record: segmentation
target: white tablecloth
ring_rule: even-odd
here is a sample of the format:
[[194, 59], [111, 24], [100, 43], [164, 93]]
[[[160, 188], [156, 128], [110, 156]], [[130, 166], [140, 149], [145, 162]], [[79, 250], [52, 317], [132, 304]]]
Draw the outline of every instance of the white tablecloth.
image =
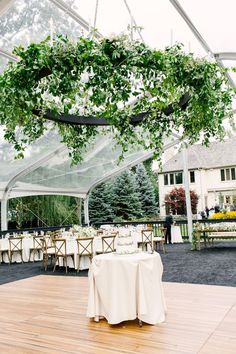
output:
[[138, 253], [130, 255], [118, 255], [114, 253], [98, 255], [94, 257], [89, 272], [89, 295], [87, 311], [87, 317], [98, 319], [101, 316], [105, 317], [110, 324], [116, 324], [126, 320], [132, 320], [138, 318], [143, 321], [150, 324], [156, 324], [165, 320], [165, 303], [161, 279], [163, 270], [161, 259], [158, 253], [151, 254], [145, 253]]
[[183, 240], [181, 234], [180, 227], [175, 225], [172, 225], [171, 228], [171, 242], [174, 243], [183, 243]]
[[[23, 257], [23, 261], [25, 262], [29, 262], [30, 248], [33, 248], [33, 237], [29, 236], [25, 236], [22, 240], [22, 244], [23, 252], [22, 251]], [[0, 249], [8, 249], [9, 251], [9, 239], [7, 238], [0, 240]], [[16, 262], [19, 263], [21, 262], [21, 258], [19, 253], [18, 252], [14, 252], [12, 259], [12, 262]], [[40, 260], [42, 260], [42, 252], [36, 252], [35, 255], [35, 261]], [[9, 262], [8, 258], [6, 254], [4, 254], [3, 257], [3, 261], [7, 263]], [[33, 260], [33, 253], [31, 256], [31, 260]]]

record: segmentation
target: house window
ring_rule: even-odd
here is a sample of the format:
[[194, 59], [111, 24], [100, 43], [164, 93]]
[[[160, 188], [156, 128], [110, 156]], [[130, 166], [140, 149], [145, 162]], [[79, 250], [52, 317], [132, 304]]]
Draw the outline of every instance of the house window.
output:
[[231, 168], [231, 179], [234, 180], [236, 179], [235, 168]]
[[236, 168], [234, 166], [233, 168], [229, 168], [223, 169], [220, 170], [221, 176], [221, 181], [225, 181], [236, 180], [236, 170], [235, 172]]
[[226, 179], [227, 181], [230, 180], [230, 169], [227, 169], [225, 170], [226, 174]]
[[164, 174], [164, 185], [168, 185], [168, 174]]
[[182, 184], [183, 182], [182, 172], [178, 172], [176, 173], [175, 174], [175, 183], [178, 184]]
[[190, 183], [195, 183], [195, 171], [190, 171]]
[[221, 169], [221, 181], [225, 181], [225, 173], [224, 169]]
[[174, 183], [174, 174], [171, 173], [170, 176], [170, 184], [173, 185]]

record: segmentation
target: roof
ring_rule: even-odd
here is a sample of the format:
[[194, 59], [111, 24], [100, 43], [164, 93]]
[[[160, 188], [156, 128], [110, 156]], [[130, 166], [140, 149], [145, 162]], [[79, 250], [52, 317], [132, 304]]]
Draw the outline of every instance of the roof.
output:
[[[231, 138], [223, 142], [216, 142], [212, 143], [207, 147], [199, 144], [189, 147], [186, 151], [188, 167], [190, 169], [208, 169], [224, 167], [231, 166], [236, 166], [236, 154], [231, 152], [236, 151], [236, 138]], [[180, 150], [177, 154], [164, 164], [161, 173], [183, 170], [183, 160], [182, 153]]]

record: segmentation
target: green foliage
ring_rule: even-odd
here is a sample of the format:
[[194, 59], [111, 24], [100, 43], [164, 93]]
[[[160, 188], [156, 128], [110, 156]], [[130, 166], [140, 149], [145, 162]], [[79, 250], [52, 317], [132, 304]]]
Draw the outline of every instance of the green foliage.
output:
[[149, 159], [144, 161], [143, 164], [149, 177], [150, 181], [152, 184], [154, 190], [155, 196], [155, 201], [157, 206], [159, 207], [159, 193], [158, 178], [158, 174], [153, 172], [152, 166], [153, 162], [153, 158], [151, 158]]
[[[207, 144], [211, 136], [223, 138], [222, 120], [231, 110], [233, 92], [229, 88], [224, 70], [214, 62], [196, 58], [191, 54], [185, 54], [179, 44], [163, 51], [152, 49], [138, 41], [132, 41], [127, 37], [123, 36], [115, 38], [98, 40], [89, 38], [80, 37], [77, 42], [70, 42], [67, 37], [58, 36], [50, 46], [49, 38], [38, 44], [33, 43], [25, 49], [21, 47], [15, 48], [14, 53], [19, 56], [20, 61], [9, 65], [7, 69], [0, 77], [0, 123], [5, 126], [5, 138], [14, 145], [19, 157], [23, 157], [23, 153], [26, 146], [42, 136], [47, 126], [43, 113], [50, 108], [57, 120], [53, 125], [58, 129], [62, 142], [67, 145], [73, 164], [81, 161], [84, 152], [98, 132], [95, 126], [72, 126], [61, 124], [58, 116], [62, 113], [101, 117], [106, 118], [112, 125], [111, 129], [115, 138], [125, 153], [128, 145], [138, 144], [147, 149], [154, 149], [156, 158], [159, 158], [162, 151], [163, 137], [170, 136], [174, 130], [181, 133], [186, 142], [194, 143], [202, 136], [203, 143]], [[130, 123], [130, 117], [141, 112], [149, 112], [137, 130]], [[182, 111], [179, 107], [178, 102], [184, 93], [189, 93], [190, 97], [186, 110]], [[174, 113], [168, 117], [161, 113], [169, 104], [173, 105]], [[137, 97], [137, 102], [132, 105], [128, 104], [133, 97]], [[33, 113], [34, 108], [41, 112], [40, 118]], [[46, 77], [42, 77], [45, 70], [52, 74]]]
[[[165, 195], [165, 205], [167, 210], [167, 214], [169, 214], [170, 210], [173, 214], [182, 215], [187, 215], [186, 206], [186, 199], [185, 192], [184, 188], [180, 187], [181, 188], [173, 188], [169, 193]], [[196, 193], [196, 192], [190, 190], [190, 196], [192, 213], [195, 214], [197, 213], [197, 206], [199, 197]]]
[[115, 216], [114, 221], [124, 221], [133, 220], [138, 218], [142, 216], [141, 204], [139, 198], [139, 194], [137, 188], [137, 186], [134, 175], [129, 171], [125, 171], [119, 176], [115, 179], [113, 187], [113, 209]]
[[38, 226], [47, 226], [66, 225], [76, 223], [76, 224], [80, 223], [80, 215], [78, 214], [79, 206], [78, 208], [77, 198], [64, 196], [33, 196], [27, 197], [11, 199], [9, 201], [9, 213], [11, 216], [11, 223], [15, 223], [18, 229], [19, 228]]
[[111, 199], [110, 190], [108, 184], [103, 183], [105, 184], [98, 185], [91, 193], [89, 199], [89, 215], [90, 221], [92, 224], [97, 222], [101, 223], [102, 222], [106, 222], [113, 221], [113, 215], [111, 205]]
[[139, 199], [141, 203], [141, 207], [143, 216], [148, 216], [157, 214], [157, 208], [155, 198], [154, 188], [153, 187], [146, 170], [143, 164], [141, 164], [137, 166], [135, 176], [138, 188], [139, 195]]

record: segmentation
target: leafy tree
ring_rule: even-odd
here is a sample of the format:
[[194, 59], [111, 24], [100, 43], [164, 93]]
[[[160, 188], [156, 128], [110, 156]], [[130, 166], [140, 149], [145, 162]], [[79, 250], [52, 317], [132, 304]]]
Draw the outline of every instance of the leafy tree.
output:
[[11, 217], [9, 224], [9, 228], [22, 228], [26, 227], [47, 226], [66, 225], [76, 223], [80, 223], [80, 209], [79, 207], [80, 203], [78, 203], [77, 198], [65, 196], [31, 196], [29, 197], [24, 197], [20, 198], [10, 199], [9, 204], [9, 214]]
[[132, 220], [138, 218], [142, 216], [141, 204], [139, 198], [139, 194], [137, 190], [137, 187], [134, 175], [129, 171], [125, 171], [115, 179], [113, 189], [113, 208], [115, 216], [115, 220]]
[[[184, 188], [180, 187], [181, 188], [174, 188], [170, 193], [166, 194], [165, 198], [166, 212], [169, 213], [170, 211], [174, 214], [182, 215], [186, 215], [187, 214], [186, 209], [186, 201], [185, 192]], [[196, 214], [197, 212], [197, 206], [199, 197], [194, 191], [190, 191], [190, 195], [191, 203], [192, 213]]]
[[92, 191], [90, 196], [89, 199], [89, 211], [90, 221], [91, 223], [102, 222], [106, 222], [113, 221], [113, 214], [111, 204], [110, 193], [110, 189], [108, 185], [109, 184], [102, 183], [104, 184], [99, 185]]
[[153, 215], [157, 213], [157, 209], [156, 205], [154, 189], [147, 172], [143, 164], [139, 164], [136, 169], [136, 173], [135, 176], [137, 184], [139, 191], [139, 198], [141, 203], [141, 207], [143, 215], [146, 216]]

